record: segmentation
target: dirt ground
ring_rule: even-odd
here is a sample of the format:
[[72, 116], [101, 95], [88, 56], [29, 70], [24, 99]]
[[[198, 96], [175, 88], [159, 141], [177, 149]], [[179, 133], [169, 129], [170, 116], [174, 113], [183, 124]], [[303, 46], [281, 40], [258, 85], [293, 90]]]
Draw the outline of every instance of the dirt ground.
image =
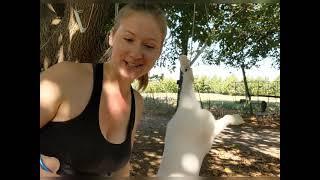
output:
[[[280, 119], [279, 115], [270, 114], [262, 116], [244, 117], [245, 124], [238, 126], [229, 126], [216, 137], [213, 143], [210, 151], [204, 158], [200, 172], [200, 176], [205, 177], [214, 176], [218, 177], [243, 176], [259, 177], [266, 176], [271, 176], [275, 177], [280, 176]], [[131, 176], [145, 176], [154, 177], [158, 170], [164, 146], [164, 140], [166, 125], [172, 116], [166, 117], [169, 115], [161, 115], [148, 112], [148, 114], [144, 114], [144, 118], [140, 126], [137, 131], [136, 138], [132, 154], [131, 165]], [[232, 114], [237, 112], [226, 111], [222, 112], [217, 110], [211, 110], [216, 118], [220, 118], [225, 114]]]

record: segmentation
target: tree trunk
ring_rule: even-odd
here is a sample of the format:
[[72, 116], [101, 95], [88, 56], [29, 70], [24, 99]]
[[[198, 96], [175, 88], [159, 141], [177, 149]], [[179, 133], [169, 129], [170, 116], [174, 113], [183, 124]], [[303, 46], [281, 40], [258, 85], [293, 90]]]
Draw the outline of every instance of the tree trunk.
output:
[[244, 82], [246, 94], [246, 99], [247, 97], [249, 101], [248, 101], [250, 109], [250, 115], [253, 115], [252, 103], [251, 102], [251, 97], [248, 86], [246, 77], [245, 72], [244, 65], [241, 65], [241, 68], [243, 75]]
[[[65, 1], [65, 3], [47, 4], [40, 2], [40, 66], [44, 70], [56, 63], [63, 61], [84, 62], [93, 63], [97, 62], [102, 55], [103, 51], [106, 49], [108, 44], [104, 41], [107, 34], [104, 30], [107, 22], [113, 19], [113, 13], [109, 13], [111, 8], [111, 3], [107, 0], [103, 1], [99, 1], [99, 3], [89, 3], [83, 0], [79, 0], [77, 1]], [[88, 29], [83, 33], [81, 33], [74, 14], [73, 10], [78, 10], [82, 26]]]

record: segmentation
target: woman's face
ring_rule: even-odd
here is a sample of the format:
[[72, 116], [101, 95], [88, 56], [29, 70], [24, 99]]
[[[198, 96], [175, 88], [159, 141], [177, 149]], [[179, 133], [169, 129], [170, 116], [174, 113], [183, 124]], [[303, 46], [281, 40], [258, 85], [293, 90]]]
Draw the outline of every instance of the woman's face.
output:
[[116, 32], [113, 32], [109, 37], [109, 44], [112, 48], [111, 62], [116, 66], [119, 73], [123, 78], [127, 78], [133, 80], [149, 72], [154, 65], [156, 61], [159, 57], [161, 52], [163, 36], [160, 30], [160, 27], [157, 22], [155, 18], [151, 15], [145, 13], [137, 12], [132, 12], [129, 16], [121, 19], [120, 24]]

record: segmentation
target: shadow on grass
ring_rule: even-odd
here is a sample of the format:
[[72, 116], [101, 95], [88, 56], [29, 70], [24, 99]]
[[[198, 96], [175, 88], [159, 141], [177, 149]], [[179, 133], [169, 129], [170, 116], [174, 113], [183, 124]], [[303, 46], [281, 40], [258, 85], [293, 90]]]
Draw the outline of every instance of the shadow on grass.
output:
[[[215, 139], [210, 152], [204, 158], [200, 172], [200, 176], [208, 177], [213, 176], [221, 177], [226, 176], [254, 176], [258, 177], [267, 176], [278, 176], [280, 173], [280, 159], [279, 155], [280, 149], [280, 137], [279, 128], [271, 129], [252, 125], [253, 120], [245, 119], [246, 123], [239, 126], [229, 126], [219, 135]], [[164, 146], [164, 141], [166, 126], [168, 122], [174, 114], [175, 108], [175, 104], [170, 104], [169, 100], [145, 99], [145, 112], [141, 125], [137, 130], [136, 139], [133, 149], [131, 163], [132, 167], [131, 172], [131, 176], [147, 176], [151, 177], [156, 175], [160, 164]], [[237, 113], [239, 109], [224, 109], [224, 107], [237, 107], [227, 104], [231, 102], [224, 102], [224, 106], [216, 107], [216, 109], [223, 111], [227, 114]], [[220, 112], [213, 113], [217, 119]]]
[[[242, 115], [246, 115], [249, 114], [249, 105], [235, 101], [218, 101], [208, 100], [204, 101], [200, 101], [202, 108], [207, 109], [214, 113], [217, 112], [217, 114], [214, 114], [215, 118], [220, 118], [227, 114], [234, 113], [238, 113]], [[175, 111], [176, 105], [176, 98], [172, 98], [164, 96], [165, 97], [156, 97], [148, 96], [144, 98], [145, 107], [145, 111], [150, 113], [154, 115], [173, 115]], [[275, 114], [278, 115], [280, 114], [280, 102], [267, 102], [266, 114], [273, 115]], [[261, 112], [261, 101], [252, 101], [253, 112], [257, 114]]]

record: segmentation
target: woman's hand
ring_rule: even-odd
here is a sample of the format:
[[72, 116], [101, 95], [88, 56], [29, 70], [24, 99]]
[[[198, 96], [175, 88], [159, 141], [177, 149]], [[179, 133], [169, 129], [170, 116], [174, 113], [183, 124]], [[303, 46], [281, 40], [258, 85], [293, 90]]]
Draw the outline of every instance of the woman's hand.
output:
[[60, 163], [58, 159], [54, 157], [44, 156], [46, 155], [40, 155], [42, 159], [42, 161], [44, 164], [51, 172], [47, 171], [40, 167], [40, 177], [57, 177], [60, 176], [55, 173], [58, 171], [58, 170], [60, 166]]

